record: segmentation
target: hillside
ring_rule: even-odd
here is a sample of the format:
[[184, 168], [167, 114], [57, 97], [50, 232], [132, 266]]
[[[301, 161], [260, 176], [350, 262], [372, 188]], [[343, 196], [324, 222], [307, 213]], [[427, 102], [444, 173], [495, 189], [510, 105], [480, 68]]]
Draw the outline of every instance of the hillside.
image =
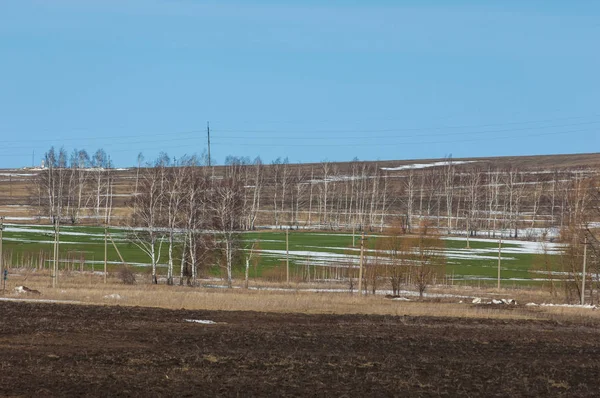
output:
[[[597, 176], [600, 171], [600, 153], [583, 154], [477, 158], [433, 159], [297, 164], [243, 165], [216, 166], [209, 170], [212, 179], [234, 175], [244, 186], [244, 205], [241, 228], [251, 229], [263, 226], [284, 226], [333, 229], [364, 228], [375, 230], [394, 224], [407, 229], [424, 220], [432, 220], [438, 228], [470, 230], [474, 236], [480, 231], [513, 231], [560, 227], [570, 210], [575, 188], [582, 180]], [[92, 224], [102, 223], [108, 212], [111, 224], [122, 225], [129, 223], [130, 208], [128, 204], [139, 184], [151, 174], [152, 168], [145, 167], [140, 169], [61, 169], [60, 188], [50, 187], [48, 170], [36, 168], [0, 170], [0, 214], [10, 223], [49, 223], [49, 209], [60, 199], [63, 223]], [[177, 167], [167, 167], [169, 178], [175, 178]]]

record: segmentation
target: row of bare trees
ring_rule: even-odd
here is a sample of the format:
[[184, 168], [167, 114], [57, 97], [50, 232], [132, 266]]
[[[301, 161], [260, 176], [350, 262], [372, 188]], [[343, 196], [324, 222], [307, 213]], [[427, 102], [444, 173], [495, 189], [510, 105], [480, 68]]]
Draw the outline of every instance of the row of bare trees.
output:
[[168, 156], [161, 156], [151, 165], [142, 169], [137, 185], [137, 189], [130, 202], [132, 217], [130, 228], [132, 241], [148, 256], [152, 267], [152, 283], [157, 283], [157, 266], [161, 259], [164, 244], [167, 251], [167, 284], [173, 284], [177, 261], [179, 265], [181, 284], [186, 277], [189, 284], [195, 284], [198, 272], [213, 264], [219, 264], [226, 272], [228, 285], [231, 286], [233, 264], [237, 259], [240, 242], [239, 235], [246, 217], [243, 211], [246, 200], [241, 174], [245, 171], [236, 164], [228, 165], [220, 176], [213, 174], [215, 168], [201, 167], [197, 157], [183, 157], [179, 161], [169, 162]]
[[446, 262], [444, 254], [444, 242], [437, 231], [430, 226], [428, 222], [424, 222], [416, 229], [417, 233], [410, 235], [405, 235], [403, 229], [399, 227], [387, 228], [386, 234], [375, 240], [373, 255], [366, 257], [363, 284], [365, 291], [370, 290], [374, 295], [381, 284], [387, 290], [389, 282], [394, 296], [399, 295], [403, 286], [415, 286], [421, 298], [428, 286], [445, 280], [445, 268]]
[[[286, 159], [278, 159], [270, 164], [263, 163], [259, 157], [254, 160], [229, 156], [223, 166], [212, 168], [210, 173], [216, 178], [224, 178], [233, 166], [237, 171], [233, 177], [239, 185], [242, 208], [238, 222], [242, 230], [252, 230], [259, 226], [324, 228], [333, 229], [382, 230], [401, 216], [403, 229], [409, 233], [414, 226], [428, 219], [440, 231], [496, 236], [500, 233], [514, 237], [525, 237], [535, 228], [561, 228], [570, 222], [573, 192], [581, 182], [596, 172], [588, 170], [521, 170], [515, 166], [500, 168], [477, 163], [457, 164], [449, 158], [433, 167], [421, 168], [384, 168], [373, 162], [329, 163], [293, 165]], [[115, 177], [107, 154], [102, 149], [89, 156], [86, 151], [73, 151], [69, 157], [63, 148], [56, 152], [53, 148], [45, 154], [45, 169], [39, 173], [36, 195], [39, 215], [54, 220], [58, 214], [75, 224], [84, 216], [99, 219], [111, 217]], [[133, 191], [138, 192], [140, 173], [151, 174], [157, 165], [175, 174], [182, 164], [162, 153], [161, 160], [142, 166], [140, 154]], [[175, 194], [172, 200], [179, 201]]]
[[[390, 232], [390, 225], [403, 233], [415, 232], [418, 238], [423, 225], [448, 233], [466, 232], [470, 236], [480, 235], [521, 237], [530, 230], [554, 227], [561, 231], [561, 239], [569, 244], [560, 258], [560, 268], [547, 258], [541, 262], [554, 292], [562, 279], [574, 280], [572, 284], [564, 283], [566, 295], [576, 297], [583, 276], [580, 272], [584, 241], [588, 245], [589, 281], [586, 286], [590, 298], [597, 297], [600, 282], [599, 247], [594, 221], [600, 218], [597, 172], [593, 170], [521, 170], [515, 166], [499, 167], [455, 163], [450, 159], [422, 169], [408, 167], [384, 168], [374, 162], [328, 163], [292, 165], [284, 158], [265, 165], [259, 158], [252, 160], [228, 156], [224, 166], [207, 167], [204, 160], [195, 156], [172, 160], [165, 154], [142, 166], [143, 157], [140, 153], [129, 205], [131, 239], [148, 257], [152, 266], [152, 280], [157, 283], [156, 265], [167, 263], [167, 283], [173, 284], [178, 269], [180, 282], [195, 283], [199, 273], [216, 264], [222, 267], [231, 286], [233, 265], [242, 259], [240, 232], [262, 226], [370, 230]], [[39, 173], [35, 191], [40, 217], [77, 223], [86, 216], [108, 224], [111, 220], [116, 176], [106, 152], [99, 150], [90, 157], [86, 151], [74, 151], [68, 156], [65, 150], [52, 148], [44, 155], [44, 167]], [[431, 280], [431, 275], [418, 275], [415, 271], [424, 271], [429, 268], [409, 266], [426, 261], [412, 258], [419, 251], [418, 239], [378, 239], [383, 256], [367, 269], [384, 271], [395, 293], [402, 284]], [[378, 276], [373, 278], [369, 286], [375, 288]], [[558, 268], [566, 278], [557, 276]], [[367, 274], [363, 285], [369, 285]]]
[[251, 163], [248, 159], [229, 157], [227, 165], [236, 164], [241, 170], [239, 177], [244, 188], [242, 228], [250, 230], [259, 225], [337, 229], [381, 230], [395, 222], [396, 218], [401, 217], [403, 230], [410, 232], [413, 226], [428, 220], [438, 229], [447, 233], [466, 232], [471, 235], [485, 234], [494, 237], [500, 234], [512, 237], [527, 237], [534, 229], [561, 228], [567, 223], [572, 203], [572, 193], [581, 182], [596, 173], [590, 170], [552, 170], [525, 171], [513, 166], [503, 168], [473, 164], [454, 164], [450, 158], [436, 166], [421, 169], [409, 168], [382, 168], [377, 163], [353, 161], [349, 164], [323, 162], [319, 164], [293, 165], [280, 158], [268, 166], [257, 159]]
[[287, 159], [278, 159], [267, 166], [258, 158], [251, 163], [247, 159], [230, 157], [226, 161], [225, 171], [234, 164], [240, 171], [239, 176], [243, 189], [243, 211], [242, 227], [250, 231], [258, 225], [272, 225], [276, 227], [316, 227], [332, 229], [355, 227], [359, 229], [366, 228], [382, 228], [388, 212], [395, 200], [389, 180], [383, 171], [378, 168], [376, 164], [356, 162], [352, 166], [350, 174], [343, 174], [337, 164], [327, 162], [311, 165], [291, 165]]
[[[565, 295], [570, 302], [577, 302], [582, 298], [592, 304], [600, 304], [600, 244], [598, 239], [600, 210], [600, 186], [598, 178], [579, 178], [574, 181], [573, 189], [569, 191], [568, 205], [565, 211], [565, 221], [561, 233], [561, 241], [565, 244], [561, 253], [558, 258], [559, 266], [553, 268], [560, 270], [558, 274], [547, 272], [550, 290], [553, 294], [557, 293], [558, 286], [563, 285]], [[551, 266], [551, 261], [544, 261], [541, 268], [546, 272]], [[545, 252], [543, 258], [548, 258]], [[560, 282], [567, 279], [567, 283]], [[584, 273], [584, 262], [586, 266]]]
[[109, 157], [104, 150], [100, 149], [91, 156], [84, 150], [74, 150], [69, 156], [63, 147], [56, 151], [53, 146], [44, 156], [43, 167], [39, 173], [33, 191], [32, 200], [37, 206], [39, 219], [46, 218], [53, 223], [59, 220], [63, 222], [78, 223], [82, 217], [90, 217], [106, 223], [110, 221], [113, 206], [114, 176]]

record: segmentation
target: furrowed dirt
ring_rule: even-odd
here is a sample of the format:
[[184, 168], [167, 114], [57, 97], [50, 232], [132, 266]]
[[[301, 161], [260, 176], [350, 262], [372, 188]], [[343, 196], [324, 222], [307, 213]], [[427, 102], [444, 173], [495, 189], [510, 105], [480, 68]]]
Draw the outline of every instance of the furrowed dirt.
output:
[[[174, 310], [132, 307], [0, 302], [0, 395], [7, 396], [404, 396], [596, 396], [600, 390], [600, 331], [597, 327], [550, 321], [536, 321], [349, 315], [315, 315], [242, 312]], [[217, 324], [192, 323], [185, 320], [211, 320]]]

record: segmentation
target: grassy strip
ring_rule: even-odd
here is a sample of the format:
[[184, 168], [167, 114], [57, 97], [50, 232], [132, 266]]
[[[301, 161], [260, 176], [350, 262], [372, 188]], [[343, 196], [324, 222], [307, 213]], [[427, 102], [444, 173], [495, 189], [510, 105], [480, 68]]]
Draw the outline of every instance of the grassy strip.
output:
[[[321, 253], [331, 256], [350, 256], [347, 263], [357, 259], [359, 254], [358, 247], [353, 247], [353, 238], [351, 234], [294, 231], [289, 234], [290, 266], [295, 273], [300, 273], [306, 264], [319, 265], [324, 263], [335, 264], [331, 257], [315, 258]], [[470, 241], [471, 251], [465, 248], [465, 242], [460, 240], [445, 240], [446, 249], [472, 258], [449, 258], [446, 269], [447, 275], [451, 276], [459, 283], [484, 284], [493, 284], [497, 275], [497, 244], [493, 242]], [[104, 258], [104, 229], [100, 227], [78, 226], [63, 226], [61, 230], [61, 258], [77, 262], [80, 257], [85, 257], [84, 270], [98, 269]], [[16, 266], [26, 264], [29, 258], [38, 259], [42, 251], [46, 260], [52, 257], [54, 235], [52, 226], [36, 226], [14, 226], [18, 231], [5, 230], [4, 251], [12, 256], [12, 263]], [[242, 242], [246, 250], [257, 241], [261, 251], [266, 251], [260, 257], [259, 266], [252, 270], [252, 277], [259, 277], [281, 268], [285, 262], [285, 233], [278, 231], [262, 231], [242, 234]], [[531, 253], [503, 253], [502, 270], [502, 278], [513, 284], [519, 285], [526, 284], [538, 285], [543, 282], [532, 280], [536, 278], [545, 278], [544, 274], [530, 272], [536, 261], [535, 255]], [[149, 258], [136, 246], [127, 240], [128, 231], [111, 227], [109, 230], [126, 262], [149, 264]], [[120, 261], [115, 249], [109, 241], [108, 250], [109, 272], [120, 267]], [[367, 255], [372, 254], [378, 239], [377, 235], [371, 235], [367, 244]], [[168, 244], [164, 242], [159, 263], [164, 264], [168, 261], [167, 255]], [[503, 248], [515, 248], [520, 246], [506, 241]], [[238, 276], [242, 271], [242, 258], [236, 270]], [[220, 271], [217, 266], [210, 272], [214, 275], [218, 275]], [[355, 235], [354, 244], [359, 245], [359, 236]], [[176, 246], [174, 254], [178, 257], [180, 248]], [[299, 252], [314, 252], [316, 255], [306, 255]], [[268, 253], [268, 251], [278, 251], [278, 253]]]

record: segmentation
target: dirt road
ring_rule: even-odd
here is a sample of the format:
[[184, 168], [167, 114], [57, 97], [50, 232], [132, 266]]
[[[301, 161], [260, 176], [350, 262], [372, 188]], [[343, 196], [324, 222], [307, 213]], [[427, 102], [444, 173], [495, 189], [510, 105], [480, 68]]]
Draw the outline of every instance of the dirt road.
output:
[[[600, 390], [600, 330], [593, 327], [544, 321], [515, 321], [347, 315], [315, 315], [173, 310], [122, 307], [0, 302], [0, 396], [408, 396], [596, 396]], [[213, 321], [217, 324], [202, 324], [185, 320]]]

